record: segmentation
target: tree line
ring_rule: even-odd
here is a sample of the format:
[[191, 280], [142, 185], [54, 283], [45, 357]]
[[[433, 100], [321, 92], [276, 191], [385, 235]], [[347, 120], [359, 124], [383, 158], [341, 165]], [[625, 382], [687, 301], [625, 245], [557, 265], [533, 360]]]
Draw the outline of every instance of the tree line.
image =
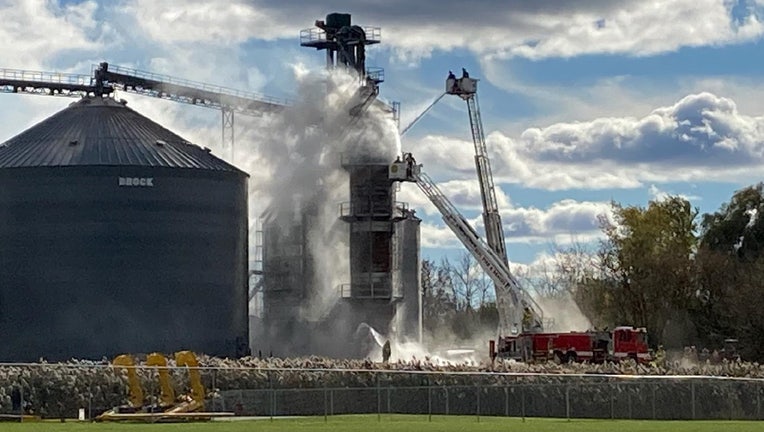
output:
[[[543, 298], [566, 298], [575, 303], [594, 326], [600, 328], [630, 325], [647, 327], [651, 346], [679, 350], [686, 346], [714, 349], [722, 348], [726, 339], [737, 339], [739, 351], [745, 360], [764, 361], [764, 213], [764, 185], [760, 183], [735, 192], [730, 200], [713, 213], [703, 215], [683, 196], [671, 196], [651, 201], [645, 206], [626, 206], [612, 202], [612, 218], [600, 217], [603, 239], [594, 245], [574, 245], [556, 249], [553, 267], [529, 274], [518, 274], [523, 286]], [[464, 339], [474, 338], [481, 332], [496, 328], [497, 316], [492, 284], [467, 253], [454, 260], [422, 261], [422, 282], [425, 331], [436, 340], [449, 335]]]

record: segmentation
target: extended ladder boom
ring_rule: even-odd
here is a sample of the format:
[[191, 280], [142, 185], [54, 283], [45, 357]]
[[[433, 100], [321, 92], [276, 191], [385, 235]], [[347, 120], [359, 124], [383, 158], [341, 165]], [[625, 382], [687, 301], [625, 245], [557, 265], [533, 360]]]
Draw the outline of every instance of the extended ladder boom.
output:
[[508, 265], [508, 260], [503, 229], [498, 206], [490, 161], [488, 157], [481, 117], [477, 96], [477, 79], [470, 78], [463, 69], [464, 75], [458, 79], [451, 73], [446, 82], [446, 93], [458, 96], [466, 101], [468, 106], [470, 125], [475, 151], [475, 159], [476, 169], [481, 191], [481, 197], [484, 211], [483, 216], [486, 233], [486, 239], [488, 244], [504, 263]]
[[505, 264], [508, 264], [508, 260], [503, 229], [497, 201], [490, 161], [487, 155], [486, 145], [478, 101], [476, 93], [467, 99], [471, 130], [475, 149], [475, 161], [477, 173], [480, 184], [484, 212], [483, 214], [487, 243]]
[[499, 331], [504, 335], [516, 334], [520, 331], [537, 331], [543, 327], [543, 319], [541, 308], [519, 284], [509, 270], [508, 266], [501, 257], [482, 240], [474, 229], [441, 191], [428, 175], [421, 170], [421, 166], [413, 163], [413, 158], [407, 161], [394, 163], [391, 167], [391, 179], [407, 181], [414, 181], [433, 204], [440, 212], [445, 223], [469, 251], [494, 283], [496, 291], [497, 308], [503, 312], [499, 314]]

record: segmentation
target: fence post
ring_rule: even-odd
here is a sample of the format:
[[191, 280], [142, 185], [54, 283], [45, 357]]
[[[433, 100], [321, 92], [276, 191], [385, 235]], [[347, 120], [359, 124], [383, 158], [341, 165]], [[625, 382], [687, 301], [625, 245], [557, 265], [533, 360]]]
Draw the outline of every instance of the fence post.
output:
[[268, 377], [270, 390], [269, 394], [270, 396], [270, 421], [273, 421], [274, 413], [274, 407], [275, 399], [273, 383], [272, 373], [269, 369], [268, 373]]
[[614, 405], [615, 391], [617, 387], [617, 384], [610, 383], [610, 416], [611, 420], [614, 419]]
[[652, 397], [652, 419], [655, 420], [656, 418], [656, 383], [652, 381], [651, 385]]
[[509, 417], [509, 392], [508, 387], [505, 386], [504, 388], [505, 400], [505, 417]]
[[239, 406], [241, 406], [243, 412], [243, 391], [244, 390], [240, 389], [238, 391], [238, 402]]
[[764, 386], [760, 385], [759, 384], [759, 388], [757, 388], [757, 394], [756, 392], [757, 398], [757, 414], [756, 418], [757, 420], [761, 420], [761, 400], [760, 402], [762, 389]]
[[691, 401], [692, 407], [691, 405], [692, 419], [696, 419], [695, 388], [695, 381], [691, 379]]
[[89, 422], [91, 418], [92, 418], [90, 413], [93, 411], [93, 376], [92, 374], [88, 374], [88, 413], [87, 418]]
[[391, 414], [391, 387], [389, 382], [388, 381], [387, 390], [387, 413], [390, 414]]
[[525, 422], [525, 386], [521, 386], [521, 411], [522, 421]]
[[[733, 420], [734, 416], [734, 402], [735, 398], [730, 397], [728, 401], [729, 405], [729, 411], [730, 413], [729, 420]], [[730, 382], [729, 385], [734, 391], [734, 386], [735, 386], [734, 382]], [[728, 393], [733, 394], [733, 391], [731, 391]], [[734, 392], [734, 393], [739, 394], [738, 392]]]
[[[217, 390], [216, 377], [217, 373], [217, 369], [213, 369], [212, 372], [212, 388], [216, 395], [220, 394]], [[218, 406], [219, 399], [220, 398], [216, 397], [212, 400], [214, 401], [213, 405], [213, 409], [219, 409]]]
[[329, 393], [330, 413], [330, 415], [334, 416], [334, 388], [332, 388]]
[[629, 419], [631, 420], [633, 416], [632, 411], [632, 394], [630, 390], [631, 390], [632, 386], [627, 386], [627, 389], [629, 389], [628, 394], [628, 411]]
[[479, 384], [476, 388], [477, 392], [477, 404], [476, 409], [477, 421], [479, 424], [480, 420], [480, 405], [481, 397], [480, 399], [481, 393], [481, 388]]
[[429, 377], [428, 380], [428, 421], [431, 422], [432, 420], [432, 388], [429, 381]]
[[380, 378], [380, 374], [378, 373], [376, 374], [377, 400], [377, 412], [378, 422], [382, 421], [381, 420], [381, 395]]
[[[212, 369], [212, 390], [216, 395], [220, 395], [220, 392], [217, 391], [217, 380], [215, 379], [217, 376], [217, 369]], [[214, 397], [212, 399], [212, 411], [216, 411], [221, 408], [218, 408], [218, 403], [220, 398]], [[222, 408], [223, 411], [226, 408]]]
[[445, 414], [448, 415], [449, 415], [450, 410], [449, 405], [449, 395], [448, 386], [444, 386], [445, 394]]
[[328, 422], [328, 396], [326, 379], [324, 379], [324, 387], [323, 391], [324, 401], [324, 416], [325, 422]]
[[93, 387], [92, 380], [93, 382], [92, 374], [90, 374], [88, 379], [89, 383], [88, 388], [89, 393], [88, 394], [88, 421], [92, 421], [92, 400], [93, 392], [92, 385]]
[[570, 402], [570, 387], [568, 384], [566, 387], [565, 397], [566, 401], [566, 417], [569, 422], [570, 420], [570, 415], [571, 411]]

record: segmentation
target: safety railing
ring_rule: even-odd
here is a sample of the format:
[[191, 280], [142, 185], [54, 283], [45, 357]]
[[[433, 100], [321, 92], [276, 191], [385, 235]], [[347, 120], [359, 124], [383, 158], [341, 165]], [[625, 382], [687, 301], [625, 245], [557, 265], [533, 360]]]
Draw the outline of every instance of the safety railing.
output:
[[378, 67], [367, 67], [366, 72], [367, 77], [376, 83], [380, 83], [384, 82], [385, 78], [385, 73], [384, 68]]
[[[309, 45], [327, 41], [327, 36], [325, 30], [317, 27], [312, 27], [300, 31], [299, 37], [301, 45]], [[381, 28], [372, 26], [362, 26], [365, 34], [367, 44], [381, 43]]]
[[389, 282], [378, 282], [380, 283], [358, 284], [344, 284], [340, 285], [340, 297], [347, 299], [391, 299], [392, 291]]
[[355, 217], [359, 218], [380, 217], [403, 217], [409, 208], [408, 203], [404, 202], [394, 202], [392, 207], [388, 205], [373, 203], [371, 206], [367, 204], [357, 205], [351, 202], [344, 202], [339, 205], [340, 218], [350, 218]]
[[7, 81], [23, 81], [37, 83], [66, 84], [72, 85], [85, 86], [92, 85], [92, 78], [87, 75], [53, 72], [32, 71], [13, 69], [0, 69], [0, 80]]

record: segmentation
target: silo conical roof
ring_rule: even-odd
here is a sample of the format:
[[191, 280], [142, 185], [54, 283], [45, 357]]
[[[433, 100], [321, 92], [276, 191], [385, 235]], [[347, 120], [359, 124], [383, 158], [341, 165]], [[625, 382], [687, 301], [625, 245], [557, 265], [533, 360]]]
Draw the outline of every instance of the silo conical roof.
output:
[[193, 144], [120, 102], [110, 98], [88, 97], [76, 102], [0, 145], [0, 168], [83, 166], [139, 166], [181, 168], [241, 172], [237, 168], [211, 154], [209, 150]]

